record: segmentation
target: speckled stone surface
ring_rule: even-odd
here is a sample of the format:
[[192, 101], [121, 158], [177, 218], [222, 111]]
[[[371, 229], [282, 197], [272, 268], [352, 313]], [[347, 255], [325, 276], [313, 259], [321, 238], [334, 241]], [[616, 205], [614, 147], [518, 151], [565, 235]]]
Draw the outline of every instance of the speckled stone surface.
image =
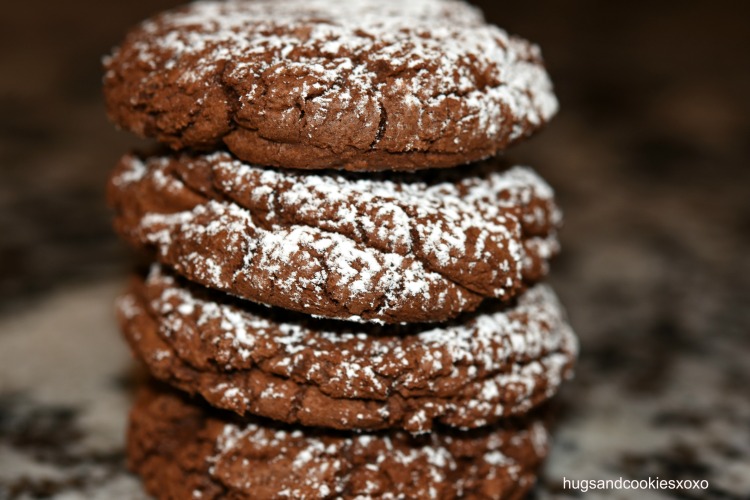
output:
[[[744, 24], [747, 15], [716, 3], [632, 2], [617, 6], [587, 1], [549, 2], [544, 5], [509, 5], [489, 19], [542, 45], [561, 103], [561, 113], [540, 136], [512, 151], [511, 159], [532, 165], [555, 187], [567, 219], [562, 236], [563, 255], [553, 263], [552, 279], [582, 343], [576, 379], [565, 387], [552, 451], [533, 498], [745, 499], [750, 491], [750, 308], [750, 231], [749, 66], [740, 64], [750, 40]], [[112, 234], [102, 191], [108, 170], [134, 141], [107, 125], [99, 92], [101, 74], [98, 58], [119, 40], [128, 25], [170, 4], [166, 1], [114, 4], [81, 0], [41, 7], [35, 1], [14, 4], [0, 20], [0, 92], [0, 423], [0, 499], [145, 498], [139, 482], [124, 469], [123, 445], [126, 414], [138, 373], [114, 327], [113, 298], [124, 287], [129, 255]], [[596, 492], [582, 495], [562, 490], [562, 479], [614, 479], [627, 478], [707, 479], [709, 491]]]

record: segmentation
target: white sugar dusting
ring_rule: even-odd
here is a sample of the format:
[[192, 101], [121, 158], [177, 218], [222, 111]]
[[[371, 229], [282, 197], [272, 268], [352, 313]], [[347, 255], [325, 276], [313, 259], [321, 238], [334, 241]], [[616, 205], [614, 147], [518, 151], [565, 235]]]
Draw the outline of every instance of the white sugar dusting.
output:
[[[529, 410], [542, 387], [550, 397], [561, 383], [577, 350], [575, 338], [565, 320], [564, 313], [552, 290], [547, 285], [537, 285], [520, 297], [517, 305], [502, 311], [480, 314], [467, 322], [429, 329], [406, 336], [368, 336], [364, 332], [348, 329], [339, 331], [311, 330], [300, 324], [276, 322], [231, 304], [198, 298], [189, 288], [181, 286], [158, 266], [154, 266], [146, 283], [156, 291], [149, 308], [166, 318], [190, 311], [181, 318], [182, 324], [199, 324], [201, 328], [180, 328], [165, 332], [167, 336], [176, 338], [211, 332], [223, 340], [221, 358], [235, 360], [228, 370], [249, 369], [258, 360], [276, 375], [318, 385], [325, 391], [328, 386], [335, 387], [348, 398], [383, 398], [407, 388], [423, 387], [431, 389], [455, 379], [476, 388], [468, 401], [428, 404], [411, 415], [407, 424], [410, 429], [429, 429], [431, 416], [440, 411], [464, 415], [480, 413], [489, 417]], [[215, 389], [226, 398], [252, 397], [225, 383]], [[508, 389], [514, 392], [514, 408], [504, 408]], [[278, 395], [270, 386], [260, 397], [274, 399]], [[265, 353], [275, 353], [271, 360]]]
[[[376, 498], [393, 499], [410, 497], [427, 498], [439, 498], [438, 487], [445, 491], [446, 483], [464, 475], [475, 475], [477, 468], [485, 471], [487, 480], [507, 474], [514, 478], [532, 462], [546, 455], [546, 448], [538, 449], [534, 442], [536, 429], [545, 432], [541, 423], [535, 420], [530, 423], [533, 430], [522, 429], [512, 433], [499, 428], [488, 432], [477, 442], [470, 438], [447, 435], [436, 432], [416, 441], [399, 432], [387, 434], [338, 435], [330, 436], [298, 431], [279, 430], [254, 423], [242, 424], [225, 424], [216, 441], [214, 454], [207, 459], [210, 466], [209, 472], [213, 477], [228, 479], [230, 488], [240, 488], [244, 491], [255, 491], [259, 479], [267, 489], [269, 478], [263, 477], [253, 470], [259, 460], [264, 460], [263, 466], [273, 466], [275, 461], [283, 462], [288, 475], [270, 480], [281, 489], [275, 496], [285, 498], [306, 498], [313, 491], [316, 498], [338, 497], [349, 488], [354, 477], [368, 477], [356, 498]], [[401, 489], [408, 484], [395, 483], [385, 492], [375, 479], [394, 469], [406, 472], [412, 479], [406, 491]], [[531, 455], [526, 457], [530, 462], [521, 462], [502, 452], [519, 448], [529, 449]], [[477, 447], [478, 455], [471, 463], [459, 450], [468, 450]], [[456, 484], [456, 491], [461, 495], [463, 485]], [[231, 479], [225, 474], [231, 471]]]
[[[395, 135], [410, 134], [410, 149], [426, 149], [449, 128], [458, 127], [457, 141], [450, 146], [461, 152], [461, 141], [516, 140], [529, 125], [537, 126], [549, 120], [557, 111], [557, 102], [538, 47], [485, 23], [480, 11], [461, 2], [433, 0], [396, 1], [334, 0], [238, 1], [198, 2], [143, 23], [141, 30], [149, 37], [134, 44], [137, 63], [152, 66], [153, 71], [176, 71], [183, 86], [205, 79], [210, 82], [218, 72], [225, 81], [243, 82], [239, 105], [250, 105], [268, 91], [275, 74], [283, 73], [296, 76], [285, 81], [288, 106], [283, 112], [293, 118], [298, 114], [295, 103], [305, 103], [304, 134], [313, 138], [318, 128], [341, 119], [342, 108], [353, 109], [357, 117], [368, 117], [374, 135], [378, 117], [395, 92], [402, 93], [401, 103], [417, 114], [417, 127], [400, 121], [398, 116], [388, 116], [388, 125]], [[460, 108], [461, 121], [439, 118], [432, 111], [446, 105]]]
[[[143, 217], [139, 228], [147, 243], [156, 245], [162, 256], [169, 256], [177, 237], [182, 241], [203, 242], [195, 245], [199, 250], [178, 255], [173, 263], [176, 268], [207, 285], [224, 290], [231, 290], [235, 281], [240, 279], [252, 285], [259, 268], [269, 275], [285, 274], [285, 278], [274, 282], [277, 288], [285, 291], [289, 297], [301, 303], [300, 290], [307, 290], [310, 302], [305, 303], [309, 308], [316, 301], [329, 300], [331, 280], [337, 289], [347, 290], [351, 302], [361, 295], [378, 294], [384, 298], [381, 310], [384, 314], [413, 298], [429, 299], [431, 289], [455, 286], [439, 274], [426, 269], [420, 261], [414, 260], [407, 263], [400, 255], [386, 254], [370, 249], [365, 250], [345, 236], [305, 226], [276, 227], [269, 231], [256, 226], [251, 220], [248, 212], [231, 203], [211, 201], [190, 211], [168, 214], [151, 213]], [[249, 265], [233, 271], [226, 257], [227, 251], [236, 251]], [[229, 241], [229, 247], [212, 248], [212, 243], [218, 237]], [[310, 268], [319, 268], [314, 276], [306, 277]], [[205, 224], [207, 219], [215, 221], [209, 225]], [[331, 247], [322, 253], [321, 247]], [[457, 298], [462, 301], [461, 291]]]
[[127, 168], [120, 172], [117, 176], [113, 177], [112, 182], [115, 186], [120, 187], [139, 181], [146, 175], [147, 171], [146, 166], [142, 160], [134, 156], [133, 155], [128, 163]]
[[[379, 303], [378, 312], [367, 320], [376, 321], [404, 307], [405, 302], [425, 311], [443, 307], [451, 299], [459, 310], [470, 298], [470, 293], [506, 298], [513, 296], [526, 270], [540, 266], [546, 273], [546, 262], [560, 250], [554, 230], [560, 219], [551, 188], [528, 167], [515, 167], [503, 172], [488, 169], [478, 176], [432, 182], [358, 178], [339, 174], [311, 175], [259, 168], [237, 161], [224, 152], [201, 157], [178, 157], [186, 169], [204, 169], [202, 175], [214, 176], [216, 187], [231, 200], [208, 200], [191, 208], [171, 213], [145, 213], [134, 233], [145, 242], [156, 247], [163, 259], [191, 278], [213, 287], [232, 292], [240, 281], [252, 289], [259, 274], [267, 277], [296, 304], [296, 310], [314, 314], [332, 304], [356, 304], [363, 299]], [[129, 185], [116, 185], [124, 191], [142, 188], [164, 190], [177, 195], [190, 190], [171, 172], [169, 157], [151, 158], [145, 164], [137, 157], [127, 157], [116, 179], [131, 178]], [[545, 237], [529, 237], [525, 233], [527, 227], [552, 231]], [[337, 317], [362, 321], [356, 312]], [[260, 289], [251, 298], [262, 302]]]
[[[522, 207], [535, 198], [552, 204], [553, 194], [547, 185], [528, 168], [515, 167], [506, 172], [493, 172], [478, 180], [470, 180], [457, 184], [446, 182], [430, 185], [420, 182], [398, 182], [374, 179], [352, 179], [339, 175], [302, 175], [253, 167], [234, 159], [225, 153], [216, 153], [206, 158], [214, 167], [224, 192], [238, 203], [246, 207], [267, 213], [266, 219], [273, 224], [292, 219], [329, 231], [344, 234], [360, 243], [365, 243], [381, 251], [416, 256], [434, 271], [445, 273], [447, 267], [453, 271], [447, 277], [457, 282], [471, 287], [478, 278], [486, 281], [494, 296], [502, 296], [507, 292], [509, 276], [518, 281], [521, 276], [522, 257], [520, 227], [510, 209]], [[544, 211], [526, 213], [526, 224], [549, 224]], [[504, 265], [476, 270], [476, 262], [504, 261]], [[425, 291], [416, 284], [406, 288], [414, 295]], [[345, 249], [346, 255], [355, 255], [356, 249]], [[355, 282], [351, 284], [355, 291], [364, 284]]]

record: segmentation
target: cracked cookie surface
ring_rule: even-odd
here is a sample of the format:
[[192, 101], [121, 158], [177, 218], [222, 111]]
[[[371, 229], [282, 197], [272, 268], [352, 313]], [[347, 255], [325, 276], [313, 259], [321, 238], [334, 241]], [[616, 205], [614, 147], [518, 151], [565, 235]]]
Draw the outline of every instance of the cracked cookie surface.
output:
[[475, 308], [487, 297], [508, 301], [547, 273], [548, 261], [559, 251], [556, 230], [562, 221], [550, 187], [530, 169], [523, 167], [508, 168], [494, 160], [458, 171], [448, 170], [391, 176], [281, 171], [251, 166], [221, 152], [205, 155], [125, 156], [113, 172], [109, 185], [109, 197], [116, 213], [115, 228], [132, 245], [152, 251], [157, 259], [193, 281], [260, 303], [277, 306], [322, 317], [387, 323], [443, 321]]
[[506, 500], [523, 498], [534, 482], [536, 469], [547, 454], [548, 433], [541, 419], [535, 418], [470, 432], [438, 431], [417, 438], [401, 431], [369, 434], [357, 434], [307, 429], [291, 429], [276, 423], [259, 420], [241, 421], [160, 388], [149, 387], [141, 392], [130, 417], [127, 450], [129, 467], [142, 477], [147, 490], [157, 498], [246, 499], [297, 498], [301, 499], [434, 498], [448, 499], [463, 498]]
[[213, 149], [223, 143], [240, 158], [259, 165], [314, 169], [339, 168], [351, 170], [407, 170], [453, 166], [492, 156], [543, 126], [557, 111], [557, 102], [538, 47], [486, 23], [478, 10], [462, 2], [446, 0], [379, 1], [279, 0], [198, 2], [151, 18], [132, 31], [105, 62], [104, 92], [110, 118], [119, 126], [143, 136], [154, 137], [174, 148]]
[[524, 414], [554, 395], [562, 381], [570, 376], [577, 349], [576, 339], [552, 290], [547, 285], [537, 285], [520, 296], [516, 305], [485, 310], [441, 326], [428, 325], [382, 326], [319, 320], [250, 304], [178, 279], [154, 265], [146, 281], [134, 280], [129, 292], [118, 302], [118, 313], [125, 336], [137, 357], [141, 359], [155, 377], [191, 393], [199, 393], [212, 405], [242, 414], [256, 414], [289, 423], [340, 429], [377, 429], [399, 427], [415, 433], [428, 431], [437, 423], [464, 428], [475, 428], [508, 416]]

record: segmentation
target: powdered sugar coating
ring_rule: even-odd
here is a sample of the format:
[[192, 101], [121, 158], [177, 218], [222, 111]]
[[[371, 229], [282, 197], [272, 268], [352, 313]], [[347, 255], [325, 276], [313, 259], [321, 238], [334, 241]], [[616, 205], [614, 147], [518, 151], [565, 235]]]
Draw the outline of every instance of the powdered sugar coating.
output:
[[[283, 457], [287, 476], [295, 481], [278, 481], [286, 486], [278, 493], [278, 498], [340, 498], [352, 489], [352, 481], [359, 486], [355, 499], [440, 498], [439, 493], [461, 497], [476, 488], [473, 471], [483, 470], [482, 477], [490, 481], [503, 478], [504, 488], [493, 494], [493, 498], [510, 498], [516, 489], [525, 490], [529, 485], [529, 460], [535, 464], [546, 455], [546, 447], [534, 450], [531, 435], [547, 437], [547, 430], [540, 421], [534, 421], [529, 426], [514, 433], [500, 429], [473, 439], [469, 436], [443, 434], [435, 432], [419, 440], [396, 434], [345, 436], [334, 438], [326, 436], [307, 435], [302, 431], [289, 431], [265, 428], [261, 425], [227, 424], [217, 440], [217, 453], [209, 458], [211, 474], [218, 479], [229, 480], [232, 489], [251, 492], [256, 488], [257, 475], [251, 473], [237, 474], [237, 468], [231, 465], [249, 449], [286, 449], [289, 455]], [[388, 482], [379, 477], [384, 471], [401, 469], [412, 480]], [[369, 471], [370, 481], [358, 481], [357, 475], [364, 475], [360, 468]], [[467, 456], [469, 450], [479, 453]], [[466, 471], [467, 462], [474, 462]]]
[[272, 165], [303, 168], [343, 167], [354, 170], [410, 169], [454, 165], [486, 157], [529, 134], [549, 120], [558, 108], [538, 47], [485, 23], [480, 12], [464, 3], [450, 0], [381, 1], [349, 0], [231, 0], [227, 2], [200, 1], [145, 21], [106, 62], [105, 92], [113, 119], [141, 135], [154, 135], [176, 147], [213, 146], [223, 138], [233, 152], [245, 160]]
[[390, 322], [443, 320], [475, 307], [483, 297], [512, 298], [523, 287], [523, 281], [532, 282], [546, 274], [547, 261], [559, 251], [555, 231], [561, 220], [550, 187], [526, 166], [502, 171], [492, 164], [474, 167], [461, 176], [444, 175], [392, 179], [294, 173], [260, 168], [237, 161], [224, 152], [207, 155], [141, 158], [127, 155], [113, 174], [109, 190], [118, 211], [118, 229], [140, 245], [155, 245], [160, 260], [200, 283], [258, 301], [326, 317]]
[[[251, 412], [285, 421], [341, 428], [374, 429], [395, 426], [419, 433], [430, 429], [434, 420], [462, 427], [477, 427], [511, 414], [522, 414], [553, 395], [570, 370], [578, 346], [552, 289], [540, 284], [531, 289], [512, 307], [487, 311], [442, 327], [416, 326], [400, 330], [389, 327], [376, 329], [335, 322], [312, 322], [303, 317], [281, 318], [278, 313], [245, 307], [202, 289], [181, 284], [155, 266], [140, 292], [135, 292], [122, 314], [127, 335], [142, 334], [151, 335], [151, 340], [138, 338], [133, 343], [136, 350], [158, 376], [187, 389], [202, 393], [212, 404], [242, 413]], [[175, 353], [176, 359], [161, 363], [152, 353], [166, 349]], [[133, 301], [139, 302], [141, 319], [132, 317]], [[145, 331], [157, 327], [158, 337]]]
[[278, 498], [309, 499], [353, 498], [361, 499], [452, 498], [488, 498], [506, 500], [521, 498], [533, 483], [536, 469], [547, 453], [547, 431], [540, 415], [470, 432], [460, 432], [443, 429], [418, 437], [399, 431], [359, 434], [305, 428], [295, 429], [259, 419], [240, 420], [204, 407], [170, 392], [151, 389], [140, 396], [131, 415], [128, 448], [129, 463], [136, 472], [144, 477], [147, 490], [164, 498], [202, 498], [208, 500], [231, 498], [256, 500]]

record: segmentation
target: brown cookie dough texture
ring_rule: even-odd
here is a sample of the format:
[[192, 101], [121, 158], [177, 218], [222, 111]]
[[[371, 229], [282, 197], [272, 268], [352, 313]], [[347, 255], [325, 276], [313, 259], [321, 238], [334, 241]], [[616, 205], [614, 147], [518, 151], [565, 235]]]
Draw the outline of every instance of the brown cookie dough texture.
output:
[[498, 163], [479, 164], [460, 172], [442, 171], [392, 178], [336, 173], [319, 174], [258, 168], [238, 161], [225, 152], [206, 155], [159, 156], [142, 159], [136, 156], [124, 156], [110, 179], [109, 196], [116, 212], [115, 229], [135, 246], [153, 250], [157, 259], [195, 282], [257, 302], [323, 317], [389, 323], [443, 321], [475, 308], [487, 297], [508, 301], [546, 273], [549, 259], [559, 251], [556, 234], [561, 218], [549, 186], [531, 170], [522, 166], [509, 169]]
[[260, 0], [252, 1], [200, 2], [155, 16], [135, 29], [105, 62], [104, 93], [110, 117], [117, 125], [143, 136], [154, 137], [174, 148], [215, 149], [223, 142], [239, 158], [260, 165], [314, 169], [341, 168], [352, 170], [406, 170], [453, 166], [489, 157], [536, 131], [554, 115], [558, 107], [538, 47], [486, 23], [479, 11], [463, 2], [444, 0], [345, 0]]
[[569, 376], [578, 346], [553, 290], [545, 285], [537, 285], [522, 295], [514, 306], [489, 308], [449, 324], [394, 327], [320, 320], [256, 306], [172, 277], [155, 265], [146, 281], [136, 280], [128, 293], [119, 302], [118, 310], [124, 333], [134, 352], [158, 378], [191, 393], [200, 393], [211, 405], [243, 414], [251, 413], [284, 422], [341, 429], [377, 429], [399, 427], [415, 433], [429, 431], [434, 423], [473, 429], [511, 415], [522, 415], [554, 395], [562, 381]]
[[427, 435], [415, 437], [401, 431], [387, 433], [357, 434], [308, 429], [294, 430], [263, 420], [240, 421], [158, 387], [141, 392], [130, 418], [127, 449], [129, 467], [143, 478], [147, 490], [160, 499], [250, 499], [257, 500], [282, 498], [305, 499], [358, 499], [437, 498], [449, 500], [459, 498], [506, 500], [523, 498], [534, 482], [536, 469], [547, 453], [547, 431], [543, 422], [537, 418], [470, 432], [437, 431]]

